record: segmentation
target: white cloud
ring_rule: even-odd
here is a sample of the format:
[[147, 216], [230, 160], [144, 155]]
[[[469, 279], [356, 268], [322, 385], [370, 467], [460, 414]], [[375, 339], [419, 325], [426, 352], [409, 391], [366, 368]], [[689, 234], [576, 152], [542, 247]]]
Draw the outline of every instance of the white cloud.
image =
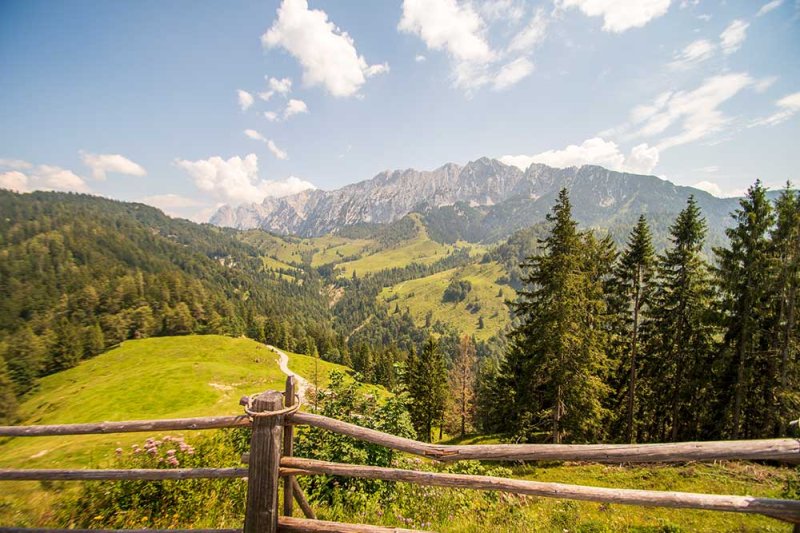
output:
[[[363, 56], [359, 55], [351, 37], [328, 20], [327, 14], [321, 10], [310, 10], [306, 0], [283, 0], [277, 12], [277, 18], [271, 27], [261, 38], [263, 46], [270, 48], [282, 47], [298, 60], [303, 68], [303, 82], [309, 86], [322, 85], [335, 97], [347, 97], [356, 95], [366, 80], [368, 73], [375, 74], [379, 73], [369, 66]], [[384, 65], [384, 71], [388, 69], [388, 65]]]
[[454, 85], [467, 91], [487, 85], [500, 89], [508, 87], [527, 77], [533, 70], [533, 63], [527, 56], [532, 52], [534, 47], [544, 39], [547, 23], [543, 10], [537, 10], [528, 24], [512, 36], [506, 49], [493, 50], [488, 41], [489, 28], [486, 21], [500, 21], [506, 30], [521, 20], [525, 12], [523, 6], [511, 0], [494, 0], [476, 5], [456, 0], [404, 0], [402, 17], [398, 25], [400, 31], [418, 36], [430, 50], [442, 51], [450, 57], [451, 73]]
[[415, 62], [422, 62], [426, 61], [426, 56], [419, 54], [415, 56]]
[[242, 111], [246, 111], [250, 107], [251, 107], [254, 102], [254, 97], [249, 92], [239, 89], [237, 91], [238, 102], [240, 107]]
[[252, 129], [246, 129], [245, 131], [244, 129], [244, 134], [250, 139], [259, 141], [266, 142], [267, 139], [261, 134], [257, 131]]
[[789, 119], [800, 111], [800, 92], [796, 92], [788, 95], [780, 99], [775, 103], [779, 110], [771, 115], [754, 121], [749, 126], [773, 126], [781, 123]]
[[783, 4], [783, 0], [773, 0], [761, 6], [761, 7], [757, 13], [757, 16], [762, 16], [770, 12], [779, 7]]
[[17, 159], [4, 159], [0, 158], [0, 168], [8, 168], [16, 170], [22, 170], [32, 168], [32, 164], [26, 161]]
[[549, 150], [532, 156], [522, 155], [513, 156], [509, 155], [501, 157], [500, 161], [519, 168], [525, 170], [533, 163], [539, 163], [558, 168], [563, 168], [588, 164], [599, 165], [613, 170], [636, 173], [650, 173], [657, 164], [659, 159], [659, 151], [655, 147], [651, 147], [646, 144], [641, 144], [633, 148], [630, 155], [626, 158], [615, 142], [605, 140], [599, 137], [595, 137], [585, 141], [579, 145], [570, 145], [561, 150]]
[[754, 88], [757, 93], [763, 93], [768, 89], [777, 81], [778, 77], [776, 76], [769, 76], [756, 81], [754, 85]]
[[609, 32], [620, 33], [632, 28], [642, 27], [652, 20], [666, 14], [672, 1], [670, 0], [557, 0], [557, 6], [564, 8], [574, 7], [579, 8], [586, 16], [603, 16], [603, 30]]
[[[616, 133], [623, 133], [626, 138], [644, 138], [666, 135], [655, 144], [659, 151], [698, 140], [711, 134], [721, 131], [730, 119], [719, 109], [721, 105], [744, 89], [754, 84], [754, 80], [746, 73], [731, 73], [708, 78], [696, 89], [691, 91], [667, 92], [660, 94], [652, 104], [636, 106], [631, 113], [629, 123], [612, 131]], [[670, 135], [666, 132], [672, 128], [679, 129]]]
[[732, 22], [720, 35], [721, 46], [724, 53], [729, 55], [739, 49], [746, 38], [746, 31], [750, 24], [739, 19]]
[[146, 170], [142, 166], [119, 154], [94, 154], [83, 151], [80, 151], [81, 160], [85, 165], [91, 169], [93, 178], [100, 181], [107, 179], [107, 173], [112, 173], [136, 176], [143, 176], [147, 174]]
[[173, 210], [178, 209], [197, 207], [205, 204], [196, 199], [172, 193], [156, 195], [147, 196], [141, 199], [141, 202], [158, 208], [168, 213]]
[[290, 78], [286, 78], [278, 79], [273, 77], [265, 76], [266, 81], [267, 79], [268, 90], [264, 92], [260, 92], [258, 95], [262, 100], [267, 101], [275, 94], [279, 94], [285, 96], [291, 91], [292, 82]]
[[369, 78], [382, 74], [389, 73], [390, 69], [388, 62], [383, 62], [385, 63], [372, 65], [368, 67], [364, 72], [365, 76]]
[[744, 195], [745, 191], [744, 189], [740, 189], [724, 190], [718, 183], [706, 180], [702, 180], [692, 185], [692, 187], [705, 191], [717, 197], [739, 197]]
[[296, 99], [290, 99], [288, 102], [283, 114], [284, 120], [294, 115], [308, 113], [308, 108], [304, 101]]
[[699, 39], [689, 44], [680, 52], [676, 54], [675, 59], [668, 65], [672, 68], [679, 69], [687, 68], [708, 59], [713, 56], [717, 45], [705, 39]]
[[199, 189], [209, 194], [216, 199], [234, 204], [260, 202], [266, 197], [280, 197], [296, 193], [308, 189], [315, 189], [314, 185], [309, 182], [293, 176], [281, 181], [265, 180], [261, 179], [258, 174], [258, 159], [256, 154], [249, 154], [243, 158], [236, 156], [226, 160], [218, 156], [196, 161], [176, 160], [175, 164], [188, 173]]
[[544, 40], [547, 28], [547, 20], [541, 8], [536, 10], [529, 24], [513, 37], [507, 49], [510, 52], [528, 52]]
[[265, 118], [269, 121], [271, 122], [275, 122], [279, 120], [279, 116], [276, 112], [268, 111], [264, 113]]
[[270, 151], [276, 158], [280, 160], [284, 160], [288, 159], [288, 154], [283, 150], [277, 147], [277, 146], [271, 139], [266, 141], [267, 146]]
[[503, 66], [499, 71], [493, 83], [493, 88], [500, 90], [506, 88], [515, 84], [529, 75], [534, 70], [534, 66], [532, 62], [523, 56]]
[[6, 172], [0, 173], [0, 189], [6, 189], [21, 193], [29, 191], [28, 184], [28, 176], [20, 171], [13, 170]]
[[283, 160], [288, 159], [288, 154], [283, 150], [277, 147], [273, 140], [265, 138], [262, 134], [255, 130], [251, 129], [247, 129], [243, 131], [247, 137], [253, 140], [264, 142], [271, 153], [278, 159]]

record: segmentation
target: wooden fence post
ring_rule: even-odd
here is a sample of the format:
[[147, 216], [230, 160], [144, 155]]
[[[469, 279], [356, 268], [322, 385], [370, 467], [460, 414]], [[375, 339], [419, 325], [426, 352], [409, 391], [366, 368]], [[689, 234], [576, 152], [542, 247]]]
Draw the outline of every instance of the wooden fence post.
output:
[[[283, 485], [284, 489], [283, 496], [283, 514], [286, 516], [292, 516], [293, 512], [293, 476], [285, 476]], [[283, 440], [283, 455], [290, 457], [293, 455], [293, 425], [287, 423], [284, 427]], [[286, 408], [295, 404], [295, 381], [294, 376], [289, 375], [286, 379], [285, 391], [284, 395]]]
[[[248, 472], [248, 485], [245, 515], [244, 533], [276, 533], [278, 526], [278, 488], [281, 446], [281, 438], [284, 416], [256, 416], [253, 419]], [[257, 413], [282, 410], [283, 405], [283, 395], [278, 391], [266, 391], [253, 398], [250, 408], [250, 412]]]

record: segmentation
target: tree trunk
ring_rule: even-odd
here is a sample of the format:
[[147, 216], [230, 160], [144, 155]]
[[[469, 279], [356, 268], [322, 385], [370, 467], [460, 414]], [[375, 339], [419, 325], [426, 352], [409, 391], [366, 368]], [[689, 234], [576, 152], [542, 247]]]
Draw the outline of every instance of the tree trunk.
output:
[[556, 391], [556, 399], [554, 408], [553, 423], [553, 441], [556, 445], [561, 443], [560, 427], [561, 405], [561, 385], [559, 384]]
[[628, 397], [627, 429], [626, 433], [628, 443], [634, 443], [633, 432], [634, 408], [636, 381], [636, 365], [640, 300], [641, 280], [640, 266], [637, 266], [637, 274], [634, 301], [634, 310], [631, 346], [631, 362]]

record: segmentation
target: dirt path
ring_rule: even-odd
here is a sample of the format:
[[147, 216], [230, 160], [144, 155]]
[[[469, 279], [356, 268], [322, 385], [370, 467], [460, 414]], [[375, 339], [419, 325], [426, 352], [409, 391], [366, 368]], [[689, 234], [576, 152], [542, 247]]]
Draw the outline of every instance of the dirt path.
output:
[[306, 391], [309, 389], [310, 385], [306, 379], [290, 370], [288, 365], [289, 359], [287, 354], [273, 346], [267, 344], [267, 348], [278, 354], [278, 362], [280, 370], [288, 376], [295, 376], [297, 393], [302, 403], [305, 399]]

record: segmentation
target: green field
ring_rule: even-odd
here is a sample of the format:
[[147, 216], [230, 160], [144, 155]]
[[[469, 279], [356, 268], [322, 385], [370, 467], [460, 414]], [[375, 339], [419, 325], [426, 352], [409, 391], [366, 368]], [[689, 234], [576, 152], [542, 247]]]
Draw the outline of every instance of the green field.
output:
[[358, 257], [377, 247], [377, 243], [368, 239], [350, 239], [333, 235], [329, 235], [313, 238], [285, 237], [275, 235], [260, 230], [251, 230], [241, 234], [241, 239], [257, 248], [263, 255], [265, 266], [275, 269], [280, 268], [290, 268], [295, 265], [309, 264], [314, 267], [337, 263], [343, 260]]
[[[390, 312], [397, 306], [402, 310], [408, 309], [418, 326], [424, 326], [427, 314], [431, 313], [433, 323], [438, 320], [451, 325], [466, 334], [473, 335], [480, 340], [487, 339], [505, 328], [510, 321], [509, 311], [505, 301], [514, 299], [515, 291], [509, 286], [497, 283], [498, 278], [505, 276], [505, 271], [497, 262], [470, 265], [437, 273], [426, 277], [400, 283], [386, 288], [380, 293], [379, 298], [389, 306]], [[473, 287], [464, 300], [456, 303], [442, 301], [443, 293], [452, 279], [469, 281]], [[484, 318], [484, 327], [479, 329], [479, 316]]]

